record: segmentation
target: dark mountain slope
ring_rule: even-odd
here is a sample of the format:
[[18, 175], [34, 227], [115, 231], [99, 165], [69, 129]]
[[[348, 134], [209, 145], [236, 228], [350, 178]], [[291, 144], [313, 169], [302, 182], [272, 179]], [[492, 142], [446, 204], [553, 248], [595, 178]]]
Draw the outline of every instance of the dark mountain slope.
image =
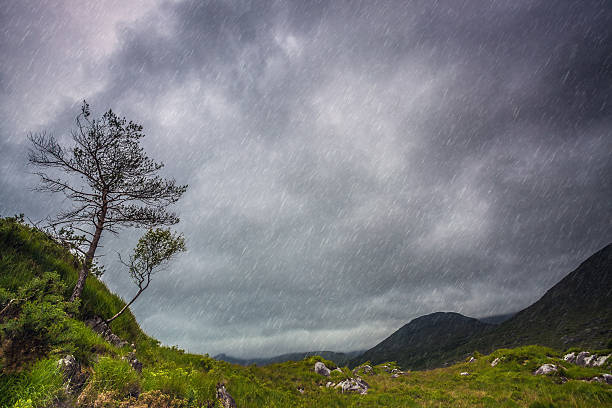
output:
[[610, 345], [612, 338], [612, 243], [594, 254], [544, 294], [538, 301], [497, 326], [489, 325], [455, 313], [436, 313], [415, 319], [379, 344], [351, 362], [354, 366], [368, 360], [377, 363], [384, 361], [396, 361], [404, 368], [410, 369], [431, 368], [458, 361], [475, 351], [488, 353], [498, 348], [505, 348], [536, 344], [564, 350], [570, 347], [579, 347], [589, 349], [603, 349]]
[[532, 344], [538, 344], [560, 349], [571, 347], [580, 347], [597, 349], [606, 347], [612, 338], [612, 244], [597, 252], [545, 293], [539, 300], [499, 326], [498, 328], [484, 336], [472, 340], [465, 346], [487, 353], [495, 348]]
[[492, 330], [495, 326], [480, 321], [457, 313], [447, 313], [439, 312], [416, 318], [398, 330], [386, 339], [351, 362], [352, 366], [368, 361], [374, 364], [378, 364], [387, 361], [395, 361], [402, 367], [408, 369], [422, 369], [441, 365], [445, 360], [447, 354], [452, 352], [464, 344], [474, 336]]

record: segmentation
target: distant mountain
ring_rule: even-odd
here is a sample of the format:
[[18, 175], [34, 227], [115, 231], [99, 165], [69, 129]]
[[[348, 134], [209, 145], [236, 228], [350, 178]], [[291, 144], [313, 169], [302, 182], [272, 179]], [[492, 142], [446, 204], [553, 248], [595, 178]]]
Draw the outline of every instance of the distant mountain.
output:
[[498, 348], [537, 344], [563, 350], [572, 347], [599, 349], [609, 347], [612, 337], [612, 243], [590, 257], [543, 295], [538, 301], [497, 325], [487, 324], [501, 319], [474, 319], [455, 313], [435, 313], [415, 319], [394, 333], [382, 342], [349, 363], [353, 366], [369, 360], [374, 363], [386, 361], [396, 361], [405, 369], [434, 368], [460, 360], [475, 351], [488, 353]]
[[267, 358], [259, 358], [243, 359], [221, 354], [214, 356], [215, 359], [224, 361], [234, 364], [246, 366], [254, 364], [261, 366], [289, 361], [300, 361], [307, 357], [314, 356], [320, 356], [335, 363], [339, 366], [345, 366], [352, 359], [363, 353], [363, 349], [359, 351], [356, 351], [344, 353], [329, 351], [321, 351], [301, 352], [284, 354]]
[[413, 369], [423, 369], [438, 365], [443, 362], [447, 354], [455, 350], [466, 343], [474, 336], [491, 330], [496, 326], [453, 312], [438, 312], [414, 319], [377, 345], [350, 362], [352, 366], [357, 365], [369, 360], [373, 365], [388, 361], [396, 361], [401, 367]]

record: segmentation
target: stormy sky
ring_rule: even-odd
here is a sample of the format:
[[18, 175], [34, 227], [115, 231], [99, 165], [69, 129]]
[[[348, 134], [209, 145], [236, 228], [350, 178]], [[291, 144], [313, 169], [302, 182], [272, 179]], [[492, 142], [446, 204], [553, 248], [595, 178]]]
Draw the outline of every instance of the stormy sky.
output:
[[[196, 352], [250, 357], [319, 349], [345, 351], [369, 348], [414, 317], [436, 311], [455, 311], [476, 317], [516, 311], [529, 305], [589, 255], [612, 241], [612, 3], [605, 1], [294, 1], [44, 1], [4, 0], [0, 10], [0, 215], [22, 213], [36, 221], [69, 207], [71, 202], [31, 190], [38, 181], [27, 164], [27, 132], [50, 131], [66, 143], [83, 98], [97, 116], [110, 108], [145, 127], [144, 147], [151, 157], [167, 164], [162, 173], [190, 187], [175, 208], [182, 220], [175, 228], [185, 234], [189, 250], [158, 276], [132, 308], [145, 331], [164, 342]], [[107, 271], [103, 278], [111, 289], [128, 299], [136, 290], [117, 260], [116, 250], [126, 255], [142, 231], [126, 228], [118, 236], [104, 235], [100, 252]]]

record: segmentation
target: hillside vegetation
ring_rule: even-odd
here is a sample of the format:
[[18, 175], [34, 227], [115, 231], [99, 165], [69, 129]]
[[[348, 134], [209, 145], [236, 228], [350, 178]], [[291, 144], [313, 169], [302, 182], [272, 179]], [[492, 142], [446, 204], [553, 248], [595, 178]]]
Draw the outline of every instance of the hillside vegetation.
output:
[[[561, 360], [562, 351], [536, 346], [498, 350], [487, 356], [475, 354], [476, 360], [434, 370], [408, 372], [391, 377], [392, 364], [374, 366], [372, 374], [359, 373], [370, 387], [366, 395], [346, 393], [324, 385], [358, 375], [345, 368], [332, 372], [329, 378], [313, 372], [314, 362], [321, 361], [333, 369], [334, 363], [315, 356], [296, 362], [287, 362], [261, 367], [255, 365], [244, 367], [185, 352], [175, 347], [165, 347], [141, 331], [132, 313], [126, 312], [111, 324], [112, 331], [129, 343], [121, 347], [112, 346], [83, 322], [95, 316], [109, 317], [122, 308], [124, 302], [93, 276], [87, 280], [81, 304], [74, 305], [67, 302], [77, 276], [78, 261], [66, 250], [40, 231], [26, 225], [14, 217], [0, 220], [0, 330], [1, 342], [0, 407], [204, 407], [221, 406], [215, 395], [217, 383], [223, 383], [239, 407], [493, 407], [612, 406], [612, 393], [608, 384], [582, 381], [610, 371], [610, 361], [597, 369], [574, 366]], [[57, 361], [70, 353], [81, 366], [69, 384]], [[534, 376], [533, 371], [544, 362], [556, 364], [561, 368], [553, 376]], [[124, 357], [137, 358], [142, 364], [142, 369], [136, 371]], [[500, 362], [494, 368], [490, 364], [497, 357]]]

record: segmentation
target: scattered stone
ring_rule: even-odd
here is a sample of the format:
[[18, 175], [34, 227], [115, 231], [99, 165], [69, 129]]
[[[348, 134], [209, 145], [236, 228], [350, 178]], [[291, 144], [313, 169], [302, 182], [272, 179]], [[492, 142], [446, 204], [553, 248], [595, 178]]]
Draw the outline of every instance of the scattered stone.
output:
[[334, 388], [341, 388], [342, 393], [347, 392], [355, 392], [363, 395], [367, 394], [368, 389], [369, 385], [359, 377], [354, 378], [349, 378], [345, 380], [338, 383]]
[[392, 374], [391, 377], [392, 378], [398, 378], [399, 376], [399, 374], [395, 373], [396, 374]]
[[557, 372], [557, 368], [555, 365], [551, 364], [545, 364], [540, 367], [534, 372], [534, 375], [548, 375]]
[[501, 361], [499, 357], [497, 358], [495, 358], [491, 363], [491, 367], [494, 367]]
[[472, 363], [477, 361], [477, 359], [472, 356], [472, 357], [469, 358], [468, 363]]
[[331, 371], [336, 372], [338, 372], [343, 373], [341, 369], [339, 368], [337, 368]]
[[302, 394], [304, 394], [305, 391], [303, 387], [302, 388], [301, 386], [297, 388], [297, 391]]
[[335, 383], [328, 381], [326, 384], [326, 388], [334, 387], [335, 385]]
[[314, 366], [314, 371], [318, 374], [328, 377], [329, 376], [331, 371], [326, 367], [324, 363], [320, 362], [316, 362]]
[[135, 352], [131, 352], [122, 358], [125, 360], [127, 360], [132, 368], [133, 369], [139, 373], [143, 372], [142, 371], [143, 365], [136, 357], [136, 356]]
[[469, 372], [461, 372], [460, 375], [463, 376], [468, 376], [469, 374]]
[[223, 408], [236, 408], [236, 404], [234, 400], [231, 396], [227, 391], [224, 384], [220, 383], [218, 383], [216, 387], [216, 398], [221, 404]]

